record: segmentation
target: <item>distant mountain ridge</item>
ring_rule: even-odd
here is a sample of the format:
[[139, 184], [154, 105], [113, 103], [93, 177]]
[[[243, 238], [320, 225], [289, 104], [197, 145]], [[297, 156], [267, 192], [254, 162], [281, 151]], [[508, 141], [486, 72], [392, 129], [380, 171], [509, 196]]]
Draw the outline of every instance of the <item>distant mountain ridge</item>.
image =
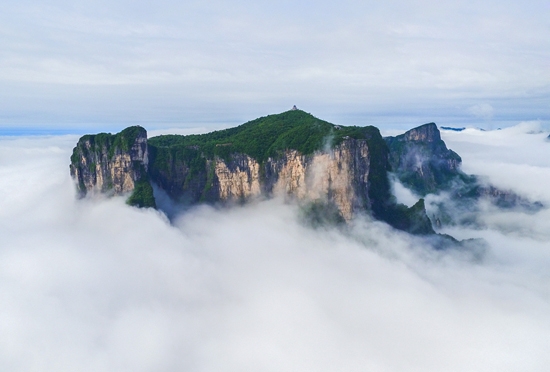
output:
[[280, 195], [306, 205], [316, 205], [307, 209], [332, 219], [350, 221], [357, 213], [366, 213], [400, 230], [423, 235], [436, 233], [426, 213], [423, 198], [410, 208], [398, 203], [392, 195], [388, 174], [393, 171], [404, 184], [421, 196], [451, 187], [454, 180], [471, 181], [460, 170], [461, 157], [447, 148], [435, 123], [430, 123], [413, 129], [400, 136], [383, 138], [377, 128], [335, 125], [319, 119], [301, 110], [291, 110], [283, 113], [259, 118], [236, 127], [199, 135], [166, 135], [149, 138], [145, 129], [138, 126], [128, 128], [115, 135], [103, 133], [83, 136], [78, 142], [71, 157], [70, 171], [81, 197], [96, 193], [115, 195], [129, 194], [128, 203], [140, 207], [156, 207], [154, 186], [165, 193], [176, 203], [191, 205], [199, 203], [224, 204]]

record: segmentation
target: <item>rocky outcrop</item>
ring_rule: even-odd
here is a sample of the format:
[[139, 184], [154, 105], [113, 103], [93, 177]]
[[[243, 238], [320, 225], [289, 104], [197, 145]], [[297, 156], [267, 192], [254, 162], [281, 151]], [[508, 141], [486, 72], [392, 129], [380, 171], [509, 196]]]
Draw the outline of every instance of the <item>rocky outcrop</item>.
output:
[[340, 213], [346, 220], [350, 220], [357, 211], [363, 211], [370, 208], [368, 192], [369, 188], [369, 177], [371, 157], [366, 140], [347, 139], [328, 152], [318, 152], [309, 156], [305, 156], [294, 150], [287, 151], [278, 159], [269, 158], [265, 165], [265, 175], [264, 189], [267, 194], [282, 195], [286, 197], [301, 200], [323, 202], [335, 205]]
[[447, 192], [450, 197], [446, 202], [442, 202], [435, 206], [434, 219], [436, 226], [440, 227], [443, 220], [447, 224], [466, 222], [471, 221], [471, 212], [477, 209], [479, 200], [485, 200], [500, 208], [518, 208], [525, 211], [536, 211], [543, 207], [540, 202], [532, 202], [521, 197], [512, 191], [500, 189], [484, 182], [478, 177], [464, 174], [460, 169], [461, 159], [456, 153], [446, 147], [437, 127], [433, 122], [410, 130], [403, 134], [395, 137], [386, 137], [385, 140], [388, 145], [390, 153], [389, 158], [392, 170], [401, 183], [413, 190], [417, 195], [424, 196], [430, 193]]
[[71, 157], [70, 172], [72, 177], [76, 180], [78, 193], [82, 197], [91, 194], [101, 193], [115, 195], [129, 194], [136, 189], [136, 184], [140, 183], [140, 190], [148, 187], [142, 185], [148, 182], [148, 156], [147, 133], [143, 127], [130, 127], [115, 135], [104, 133], [83, 136], [78, 142]]
[[260, 166], [257, 161], [246, 155], [237, 154], [233, 157], [233, 161], [229, 163], [231, 170], [228, 166], [222, 159], [216, 158], [213, 163], [215, 180], [217, 191], [220, 200], [245, 199], [260, 195], [261, 191], [260, 186], [260, 178], [259, 176]]
[[413, 234], [420, 235], [426, 235], [435, 234], [435, 233], [430, 220], [426, 213], [424, 199], [421, 199], [410, 208], [403, 205], [396, 206], [393, 210], [389, 211], [392, 215], [393, 226], [401, 230], [407, 231]]
[[539, 202], [532, 202], [510, 190], [504, 190], [481, 181], [476, 176], [470, 176], [469, 181], [461, 184], [457, 184], [455, 188], [451, 193], [452, 197], [456, 200], [474, 199], [475, 201], [483, 199], [500, 208], [507, 208], [505, 209], [516, 208], [525, 211], [539, 211], [543, 206], [543, 204]]
[[[263, 159], [258, 159], [248, 154], [231, 151], [231, 143], [219, 143], [199, 145], [187, 145], [176, 137], [177, 145], [163, 145], [164, 140], [171, 142], [173, 138], [157, 140], [154, 144], [148, 143], [145, 130], [140, 127], [131, 127], [115, 135], [108, 134], [88, 135], [81, 138], [74, 150], [71, 159], [71, 175], [75, 178], [80, 195], [103, 193], [115, 195], [130, 193], [129, 204], [152, 207], [155, 203], [151, 183], [155, 185], [177, 203], [192, 205], [200, 202], [228, 204], [245, 201], [258, 197], [280, 196], [297, 201], [319, 215], [334, 216], [329, 219], [350, 221], [357, 213], [367, 213], [397, 228], [419, 234], [433, 233], [431, 223], [426, 215], [423, 203], [410, 208], [396, 204], [391, 194], [388, 176], [390, 168], [387, 145], [377, 129], [352, 127], [348, 133], [358, 133], [355, 138], [345, 135], [323, 150], [306, 153], [290, 148]], [[209, 146], [220, 154], [208, 152]]]
[[448, 188], [454, 179], [464, 176], [460, 169], [461, 160], [460, 156], [446, 146], [435, 123], [429, 123], [413, 129], [401, 135], [393, 137], [386, 137], [385, 140], [389, 148], [390, 154], [389, 159], [392, 170], [403, 184], [409, 187], [421, 196]]

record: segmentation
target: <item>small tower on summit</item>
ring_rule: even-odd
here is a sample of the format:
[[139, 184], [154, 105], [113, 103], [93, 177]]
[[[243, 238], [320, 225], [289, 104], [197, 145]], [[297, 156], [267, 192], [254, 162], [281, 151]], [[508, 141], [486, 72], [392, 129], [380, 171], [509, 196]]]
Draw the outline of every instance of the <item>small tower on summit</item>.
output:
[[297, 105], [293, 105], [292, 109], [291, 110], [291, 111], [295, 111], [299, 109], [295, 106]]

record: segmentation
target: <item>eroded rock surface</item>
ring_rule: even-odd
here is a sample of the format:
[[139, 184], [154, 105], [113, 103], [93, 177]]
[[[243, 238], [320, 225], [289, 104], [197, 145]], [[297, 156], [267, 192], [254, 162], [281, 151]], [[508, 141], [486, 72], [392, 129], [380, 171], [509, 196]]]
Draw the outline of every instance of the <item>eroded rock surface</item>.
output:
[[115, 135], [104, 133], [83, 136], [78, 142], [71, 158], [70, 172], [72, 177], [76, 179], [79, 195], [84, 196], [90, 193], [105, 193], [117, 195], [128, 193], [134, 190], [136, 182], [147, 177], [148, 163], [148, 157], [147, 134], [146, 130], [140, 127], [131, 127]]

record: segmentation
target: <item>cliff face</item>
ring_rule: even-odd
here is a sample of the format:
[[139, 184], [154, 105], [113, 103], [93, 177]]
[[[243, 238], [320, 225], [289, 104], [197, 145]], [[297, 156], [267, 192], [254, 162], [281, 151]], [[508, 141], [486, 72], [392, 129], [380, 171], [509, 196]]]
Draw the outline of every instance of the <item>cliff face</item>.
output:
[[211, 182], [214, 186], [214, 191], [221, 201], [232, 200], [244, 200], [255, 196], [259, 196], [261, 192], [260, 183], [260, 166], [258, 162], [249, 156], [240, 154], [235, 154], [232, 161], [227, 163], [217, 157], [213, 163], [214, 173], [214, 177]]
[[269, 158], [264, 167], [264, 193], [273, 194], [295, 199], [326, 202], [335, 205], [342, 216], [347, 220], [351, 219], [356, 211], [370, 209], [368, 193], [369, 186], [368, 181], [371, 160], [367, 140], [347, 139], [329, 151], [316, 153], [312, 155], [305, 156], [294, 150], [286, 151], [282, 157], [275, 159]]
[[139, 206], [155, 206], [152, 184], [156, 185], [175, 202], [190, 205], [203, 202], [229, 204], [259, 197], [281, 196], [308, 205], [315, 205], [311, 210], [321, 214], [325, 213], [348, 221], [359, 212], [367, 213], [400, 229], [420, 234], [433, 233], [430, 221], [426, 215], [423, 204], [410, 208], [396, 204], [391, 194], [387, 173], [390, 169], [387, 146], [378, 129], [371, 127], [352, 127], [334, 126], [298, 110], [255, 120], [238, 127], [204, 135], [188, 136], [162, 136], [147, 140], [146, 131], [140, 127], [131, 127], [115, 135], [108, 134], [88, 135], [80, 139], [71, 156], [71, 172], [81, 196], [96, 193], [117, 195], [131, 193], [127, 203]]
[[435, 123], [428, 123], [395, 137], [386, 137], [385, 139], [390, 151], [390, 161], [391, 167], [402, 183], [411, 188], [420, 195], [425, 195], [449, 187], [450, 183], [457, 177], [463, 176], [459, 169], [461, 162], [460, 156], [453, 151], [448, 150]]
[[77, 189], [80, 196], [97, 193], [120, 195], [132, 192], [136, 189], [138, 183], [148, 182], [148, 157], [147, 134], [146, 130], [138, 126], [128, 128], [115, 135], [104, 133], [83, 136], [78, 142], [71, 157], [70, 171], [71, 175], [77, 182]]
[[[175, 200], [190, 203], [203, 201], [212, 202], [224, 202], [241, 201], [260, 196], [278, 196], [303, 201], [321, 201], [334, 204], [343, 217], [347, 220], [351, 219], [356, 210], [370, 209], [368, 192], [369, 188], [370, 153], [366, 140], [347, 139], [330, 150], [316, 152], [310, 155], [304, 155], [295, 150], [284, 151], [278, 156], [269, 158], [261, 164], [250, 156], [236, 153], [227, 159], [217, 158], [206, 160], [200, 170], [193, 172], [192, 166], [177, 159], [177, 155], [162, 157], [168, 160], [168, 165], [159, 170], [159, 162], [156, 157], [151, 168], [151, 178]], [[153, 149], [153, 153], [157, 154], [163, 149]]]

